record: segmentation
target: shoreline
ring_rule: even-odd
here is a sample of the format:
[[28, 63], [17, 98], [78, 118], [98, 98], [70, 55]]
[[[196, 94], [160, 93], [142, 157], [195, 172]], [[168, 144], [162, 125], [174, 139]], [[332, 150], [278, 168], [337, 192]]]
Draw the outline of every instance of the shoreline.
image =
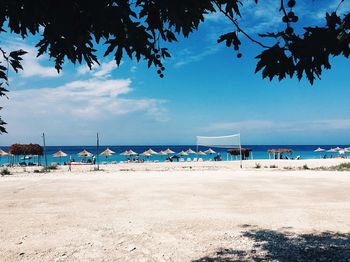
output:
[[240, 167], [240, 161], [226, 161], [180, 162], [162, 162], [154, 163], [152, 162], [136, 163], [100, 164], [100, 169], [95, 172], [96, 165], [91, 165], [71, 166], [71, 172], [68, 165], [61, 165], [57, 166], [57, 169], [49, 170], [51, 172], [43, 173], [42, 171], [43, 167], [39, 166], [15, 167], [7, 167], [13, 176], [26, 176], [31, 175], [36, 176], [41, 176], [49, 173], [58, 175], [63, 174], [87, 174], [96, 173], [141, 172], [169, 172], [174, 171], [179, 172], [186, 171], [190, 172], [197, 171], [218, 171], [222, 170], [227, 171], [244, 171], [248, 170], [263, 171], [290, 171], [307, 170], [307, 169], [320, 171], [324, 170], [333, 171], [329, 168], [345, 163], [350, 165], [350, 159], [344, 159], [335, 158], [331, 159], [318, 159], [296, 160], [267, 160], [263, 159], [259, 160], [246, 160], [242, 161], [242, 170]]

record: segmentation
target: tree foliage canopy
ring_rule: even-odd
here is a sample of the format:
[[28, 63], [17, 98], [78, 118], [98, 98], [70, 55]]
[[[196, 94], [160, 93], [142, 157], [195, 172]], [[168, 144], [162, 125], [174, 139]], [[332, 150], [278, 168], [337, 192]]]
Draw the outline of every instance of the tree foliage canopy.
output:
[[[106, 47], [104, 56], [112, 54], [119, 65], [124, 55], [138, 61], [142, 59], [147, 61], [149, 67], [155, 66], [160, 77], [164, 77], [163, 73], [164, 69], [163, 60], [171, 56], [165, 45], [177, 40], [180, 35], [187, 37], [205, 20], [205, 15], [220, 12], [232, 23], [232, 30], [218, 37], [218, 43], [223, 42], [241, 57], [239, 50], [242, 44], [241, 38], [246, 38], [263, 48], [257, 58], [256, 72], [261, 72], [263, 77], [271, 80], [275, 77], [281, 80], [287, 77], [296, 77], [300, 80], [305, 76], [312, 85], [316, 78], [321, 78], [322, 70], [331, 68], [329, 57], [343, 55], [348, 58], [350, 54], [350, 14], [340, 17], [336, 11], [325, 14], [325, 23], [318, 27], [305, 27], [301, 35], [293, 31], [293, 24], [298, 21], [298, 16], [292, 12], [297, 0], [280, 0], [281, 23], [285, 23], [285, 30], [278, 32], [262, 32], [256, 39], [250, 35], [240, 26], [239, 21], [243, 4], [241, 0], [132, 0], [39, 0], [35, 1], [23, 0], [1, 0], [0, 5], [0, 31], [8, 31], [26, 38], [29, 34], [40, 35], [40, 39], [36, 46], [38, 50], [38, 56], [46, 53], [54, 60], [56, 69], [60, 71], [65, 61], [76, 63], [86, 62], [89, 67], [98, 62], [96, 52], [97, 45], [101, 43]], [[17, 72], [21, 68], [21, 57], [25, 54], [25, 50], [16, 50], [8, 54], [0, 47], [3, 59], [0, 65], [0, 77], [3, 81], [0, 86], [0, 96], [6, 95], [7, 75], [10, 66]], [[3, 126], [4, 122], [0, 119], [0, 132], [5, 132]], [[258, 0], [251, 0], [258, 4]], [[340, 4], [345, 0], [340, 0]]]

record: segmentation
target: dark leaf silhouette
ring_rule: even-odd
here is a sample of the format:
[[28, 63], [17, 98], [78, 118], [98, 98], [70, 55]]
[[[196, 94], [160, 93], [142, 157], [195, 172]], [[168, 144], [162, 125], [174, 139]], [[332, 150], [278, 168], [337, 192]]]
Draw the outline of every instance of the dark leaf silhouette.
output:
[[[231, 23], [233, 28], [227, 33], [219, 36], [218, 43], [223, 42], [236, 53], [242, 45], [241, 39], [245, 38], [262, 48], [261, 53], [256, 56], [257, 63], [255, 72], [261, 72], [263, 78], [283, 80], [287, 77], [296, 77], [300, 80], [304, 77], [312, 84], [321, 77], [323, 69], [331, 69], [331, 57], [342, 56], [348, 58], [350, 54], [350, 13], [341, 16], [334, 10], [326, 14], [324, 23], [318, 26], [307, 26], [297, 35], [293, 28], [293, 23], [298, 22], [298, 17], [294, 12], [294, 7], [299, 1], [293, 1], [286, 10], [287, 0], [278, 1], [280, 6], [281, 23], [285, 23], [286, 29], [280, 32], [260, 32], [256, 35], [251, 35], [242, 27], [238, 18], [242, 15], [241, 8], [248, 1], [232, 0], [203, 0], [199, 1], [185, 0], [172, 1], [168, 0], [138, 0], [134, 1], [112, 0], [91, 1], [87, 0], [38, 1], [16, 0], [5, 0], [0, 2], [0, 33], [6, 31], [26, 38], [31, 34], [39, 36], [38, 43], [34, 46], [38, 49], [37, 57], [46, 53], [54, 61], [56, 70], [60, 72], [65, 62], [78, 63], [85, 63], [91, 68], [93, 64], [98, 64], [97, 49], [104, 45], [104, 56], [113, 55], [118, 66], [126, 56], [137, 61], [144, 60], [149, 67], [155, 67], [163, 72], [164, 60], [171, 57], [171, 52], [167, 49], [167, 44], [178, 40], [178, 37], [187, 37], [199, 28], [199, 25], [205, 21], [206, 15], [221, 12]], [[9, 66], [16, 72], [22, 69], [21, 60], [26, 50], [13, 51], [7, 55], [0, 47], [5, 62], [0, 64], [0, 86], [8, 85], [7, 78]], [[8, 90], [0, 89], [0, 97]], [[243, 53], [237, 52], [236, 57], [241, 58]], [[259, 0], [254, 0], [255, 4], [260, 4]], [[345, 1], [339, 0], [340, 4]]]

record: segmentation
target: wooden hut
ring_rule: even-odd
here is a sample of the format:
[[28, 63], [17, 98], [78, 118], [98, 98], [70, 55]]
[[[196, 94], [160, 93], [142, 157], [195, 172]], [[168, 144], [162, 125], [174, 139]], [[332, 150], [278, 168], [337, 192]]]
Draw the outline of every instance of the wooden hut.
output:
[[242, 154], [242, 160], [245, 160], [249, 158], [250, 154], [250, 152], [253, 150], [250, 148], [240, 148], [242, 149], [236, 148], [238, 149], [230, 149], [226, 151], [232, 156], [240, 156], [238, 155]]
[[291, 156], [290, 157], [286, 159], [292, 158], [293, 150], [291, 149], [279, 148], [281, 149], [270, 149], [266, 152], [269, 154], [269, 159], [283, 159], [283, 154], [287, 154]]
[[13, 157], [13, 163], [16, 159], [19, 160], [19, 156], [37, 156], [38, 158], [38, 164], [39, 166], [40, 158], [43, 154], [43, 148], [38, 144], [14, 144], [9, 147], [9, 155], [10, 153]]

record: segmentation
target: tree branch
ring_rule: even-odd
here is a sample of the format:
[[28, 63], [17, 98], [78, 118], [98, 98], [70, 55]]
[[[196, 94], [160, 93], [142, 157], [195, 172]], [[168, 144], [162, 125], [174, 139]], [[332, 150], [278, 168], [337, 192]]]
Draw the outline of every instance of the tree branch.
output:
[[257, 40], [256, 40], [253, 38], [240, 27], [237, 21], [230, 16], [226, 11], [222, 9], [221, 5], [215, 0], [214, 1], [215, 5], [216, 5], [220, 12], [224, 14], [235, 26], [239, 32], [240, 32], [244, 35], [251, 41], [259, 45], [264, 48], [270, 48], [270, 47], [265, 45]]

